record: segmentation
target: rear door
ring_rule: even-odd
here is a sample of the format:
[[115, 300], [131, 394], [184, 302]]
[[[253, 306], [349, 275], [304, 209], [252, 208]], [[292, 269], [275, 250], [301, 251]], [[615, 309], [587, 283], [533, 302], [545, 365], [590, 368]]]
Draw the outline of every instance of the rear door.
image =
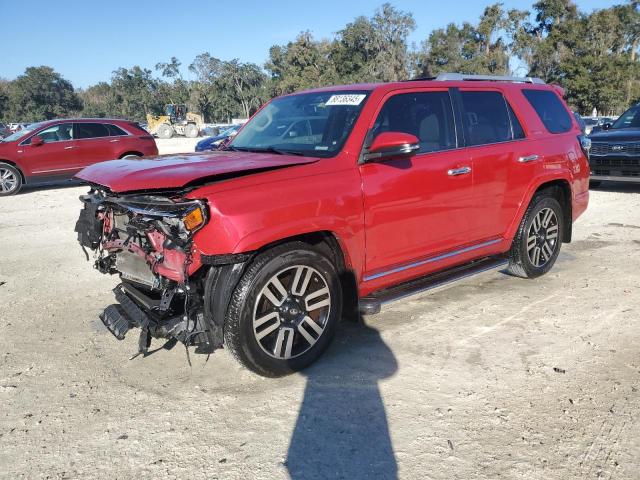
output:
[[516, 214], [527, 189], [541, 163], [541, 159], [526, 138], [520, 122], [500, 90], [482, 89], [460, 89], [458, 98], [463, 122], [463, 130], [467, 152], [471, 159], [473, 171], [473, 214], [470, 219], [469, 233], [472, 238], [478, 241], [494, 239], [504, 234]]
[[370, 138], [386, 131], [409, 132], [420, 139], [420, 152], [412, 158], [367, 163], [360, 166], [364, 196], [366, 237], [366, 272], [369, 277], [379, 276], [398, 267], [403, 270], [418, 259], [451, 250], [468, 242], [469, 213], [472, 206], [472, 175], [466, 156], [458, 150], [453, 108], [448, 89], [422, 90], [393, 92], [385, 99], [370, 128]]
[[77, 143], [77, 152], [76, 159], [78, 168], [81, 168], [100, 161], [114, 159], [114, 145], [112, 142], [113, 138], [110, 138], [110, 132], [106, 125], [102, 123], [92, 122], [79, 122], [75, 124], [75, 128]]

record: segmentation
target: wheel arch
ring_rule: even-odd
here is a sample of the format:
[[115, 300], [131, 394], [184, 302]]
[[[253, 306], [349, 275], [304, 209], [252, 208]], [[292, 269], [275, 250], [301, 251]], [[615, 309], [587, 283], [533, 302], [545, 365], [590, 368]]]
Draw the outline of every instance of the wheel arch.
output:
[[27, 178], [24, 173], [23, 169], [15, 162], [8, 160], [0, 158], [0, 163], [5, 163], [10, 165], [17, 169], [21, 176], [21, 177], [23, 184], [27, 184]]
[[121, 159], [128, 155], [133, 155], [140, 156], [140, 157], [144, 156], [142, 152], [136, 151], [127, 151], [123, 153], [117, 158]]
[[528, 207], [536, 196], [543, 192], [549, 192], [553, 197], [557, 199], [563, 209], [564, 222], [562, 236], [563, 243], [570, 243], [572, 239], [572, 229], [573, 225], [572, 216], [572, 192], [570, 184], [568, 180], [564, 178], [553, 178], [542, 182], [532, 187], [529, 193], [526, 197], [526, 201], [522, 202], [520, 209], [517, 214], [507, 232], [506, 238], [514, 238], [516, 232]]
[[281, 238], [275, 241], [265, 244], [257, 249], [256, 252], [261, 252], [283, 244], [297, 241], [305, 243], [323, 252], [334, 264], [338, 273], [343, 293], [343, 317], [347, 319], [356, 321], [359, 317], [358, 304], [358, 295], [357, 280], [354, 267], [351, 260], [348, 249], [344, 242], [338, 234], [329, 230], [319, 230], [294, 235]]

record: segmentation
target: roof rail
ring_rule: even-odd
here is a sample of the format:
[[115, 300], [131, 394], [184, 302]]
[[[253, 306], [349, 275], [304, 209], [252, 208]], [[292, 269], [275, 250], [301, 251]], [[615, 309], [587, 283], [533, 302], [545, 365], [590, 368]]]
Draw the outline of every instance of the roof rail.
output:
[[454, 73], [441, 73], [434, 79], [437, 81], [493, 81], [516, 82], [538, 84], [546, 84], [545, 80], [535, 77], [521, 77], [503, 76], [481, 75]]

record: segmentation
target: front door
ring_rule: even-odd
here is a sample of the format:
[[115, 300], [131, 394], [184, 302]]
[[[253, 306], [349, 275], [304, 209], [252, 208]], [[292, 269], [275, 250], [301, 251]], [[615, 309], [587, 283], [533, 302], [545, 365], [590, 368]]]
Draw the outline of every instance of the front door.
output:
[[419, 138], [420, 150], [413, 158], [367, 163], [360, 166], [364, 196], [366, 241], [366, 255], [365, 278], [407, 267], [412, 262], [452, 250], [469, 242], [468, 234], [473, 190], [470, 160], [464, 150], [458, 150], [452, 102], [448, 90], [422, 90], [395, 92], [385, 100], [371, 127], [371, 139], [381, 132], [396, 131], [413, 134]]
[[73, 127], [72, 123], [65, 123], [55, 125], [45, 128], [34, 135], [41, 137], [44, 143], [40, 145], [31, 145], [31, 137], [18, 145], [18, 153], [25, 159], [23, 164], [27, 165], [32, 175], [44, 177], [72, 174], [76, 169], [74, 160], [76, 145], [73, 133]]

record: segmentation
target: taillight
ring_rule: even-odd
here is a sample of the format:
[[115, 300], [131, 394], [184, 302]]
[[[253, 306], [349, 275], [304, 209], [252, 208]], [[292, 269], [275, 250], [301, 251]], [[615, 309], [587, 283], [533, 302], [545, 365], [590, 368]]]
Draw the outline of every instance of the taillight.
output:
[[591, 158], [590, 157], [590, 151], [592, 143], [591, 139], [590, 139], [584, 135], [579, 135], [578, 138], [581, 148], [587, 159]]

